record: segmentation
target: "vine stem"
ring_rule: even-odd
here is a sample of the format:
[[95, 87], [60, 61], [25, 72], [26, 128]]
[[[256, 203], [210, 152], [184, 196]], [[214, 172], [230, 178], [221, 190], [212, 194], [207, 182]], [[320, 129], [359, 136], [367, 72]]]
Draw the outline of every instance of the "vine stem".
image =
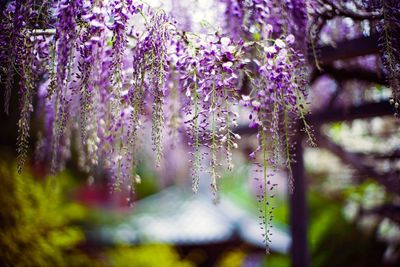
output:
[[[199, 98], [197, 90], [197, 84], [195, 81], [194, 86], [194, 123], [195, 145], [195, 152], [193, 166], [194, 170], [193, 179], [193, 183], [192, 188], [193, 192], [197, 192], [199, 187], [199, 177], [200, 157], [200, 153], [199, 148], [200, 144], [199, 135], [199, 123], [198, 119], [199, 115], [199, 111], [198, 102]], [[195, 67], [194, 71], [194, 75], [196, 81], [197, 79], [197, 71]]]
[[264, 219], [263, 217], [264, 227], [264, 234], [266, 249], [266, 253], [268, 254], [270, 253], [269, 244], [269, 237], [268, 216], [268, 202], [267, 198], [268, 196], [267, 189], [268, 184], [267, 167], [267, 163], [268, 159], [267, 154], [267, 148], [265, 132], [263, 128], [259, 131], [261, 131], [261, 141], [263, 160], [263, 197], [263, 213]]
[[217, 182], [217, 177], [216, 168], [217, 162], [215, 138], [216, 133], [215, 132], [216, 123], [215, 122], [215, 81], [213, 78], [212, 87], [211, 107], [212, 117], [212, 136], [211, 151], [212, 155], [211, 162], [211, 171], [212, 181], [211, 185], [214, 193], [215, 201], [217, 198], [218, 191]]

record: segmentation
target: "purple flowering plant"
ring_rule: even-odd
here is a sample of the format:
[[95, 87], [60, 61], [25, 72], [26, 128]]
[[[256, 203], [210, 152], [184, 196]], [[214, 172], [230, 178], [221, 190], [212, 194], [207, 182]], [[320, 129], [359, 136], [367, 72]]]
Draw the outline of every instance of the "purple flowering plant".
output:
[[[136, 174], [138, 156], [141, 146], [140, 134], [146, 131], [146, 125], [151, 124], [151, 138], [157, 166], [163, 156], [163, 145], [168, 134], [187, 142], [192, 170], [192, 187], [194, 192], [198, 191], [200, 171], [204, 169], [210, 174], [213, 196], [218, 199], [218, 184], [223, 166], [230, 170], [234, 167], [232, 157], [241, 137], [235, 131], [238, 126], [240, 108], [249, 111], [249, 127], [257, 129], [258, 146], [250, 156], [258, 164], [262, 177], [259, 183], [264, 192], [258, 196], [265, 242], [268, 248], [273, 207], [268, 204], [276, 184], [271, 183], [269, 169], [275, 170], [282, 165], [288, 169], [289, 186], [293, 191], [293, 178], [291, 174], [293, 125], [300, 120], [309, 139], [310, 145], [314, 144], [312, 130], [305, 119], [306, 111], [308, 70], [304, 54], [309, 41], [314, 48], [313, 29], [309, 21], [312, 14], [318, 15], [318, 8], [310, 12], [313, 7], [320, 5], [320, 1], [286, 0], [219, 0], [225, 9], [222, 29], [200, 33], [186, 31], [191, 25], [181, 29], [173, 16], [160, 9], [153, 8], [139, 1], [125, 0], [71, 0], [37, 1], [10, 1], [1, 11], [0, 32], [0, 64], [1, 82], [4, 86], [4, 111], [9, 114], [9, 103], [13, 88], [19, 87], [20, 117], [18, 123], [18, 167], [22, 170], [28, 154], [31, 116], [34, 112], [42, 123], [36, 153], [37, 160], [50, 162], [49, 171], [53, 173], [62, 170], [71, 155], [71, 148], [76, 149], [80, 168], [95, 177], [100, 170], [108, 176], [114, 190], [129, 189], [133, 194], [135, 183], [140, 180]], [[395, 30], [383, 22], [381, 27], [386, 34], [384, 41], [384, 58], [394, 89], [398, 88], [398, 47], [393, 46]], [[398, 9], [377, 3], [388, 14], [384, 17], [398, 24]], [[397, 90], [392, 101], [398, 103]], [[201, 165], [207, 161], [209, 166]]]

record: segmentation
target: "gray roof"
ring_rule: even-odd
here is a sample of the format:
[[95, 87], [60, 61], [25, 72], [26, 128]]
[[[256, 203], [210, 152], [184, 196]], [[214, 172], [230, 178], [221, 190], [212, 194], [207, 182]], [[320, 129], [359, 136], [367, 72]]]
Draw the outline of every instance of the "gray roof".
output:
[[[118, 225], [116, 228], [108, 229], [112, 235], [115, 241], [132, 243], [163, 242], [178, 245], [188, 245], [217, 243], [226, 241], [235, 236], [239, 236], [243, 240], [256, 246], [263, 247], [262, 237], [262, 233], [259, 227], [259, 219], [253, 214], [238, 206], [226, 197], [222, 197], [220, 203], [216, 205], [212, 201], [209, 196], [201, 193], [195, 195], [190, 191], [175, 187], [170, 187], [154, 195], [144, 199], [136, 203], [133, 212], [126, 221]], [[290, 245], [290, 237], [287, 232], [274, 226], [272, 238], [271, 249], [276, 252], [287, 253]]]

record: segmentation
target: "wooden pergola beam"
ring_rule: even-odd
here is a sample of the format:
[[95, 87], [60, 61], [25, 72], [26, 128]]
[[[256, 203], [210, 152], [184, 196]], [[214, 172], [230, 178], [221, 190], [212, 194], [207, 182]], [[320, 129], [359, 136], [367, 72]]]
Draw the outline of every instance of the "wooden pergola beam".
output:
[[360, 211], [360, 215], [378, 215], [389, 218], [394, 221], [398, 223], [400, 223], [400, 207], [399, 205], [389, 204], [384, 204], [384, 205], [376, 207], [369, 209], [363, 209]]
[[321, 70], [315, 69], [310, 78], [310, 84], [314, 83], [319, 77], [326, 74], [330, 76], [337, 81], [356, 80], [364, 81], [384, 85], [388, 85], [387, 79], [383, 73], [377, 74], [376, 72], [364, 69], [360, 67], [354, 68], [355, 67], [349, 68], [337, 68], [330, 65], [324, 65]]
[[[332, 45], [315, 48], [319, 65], [328, 65], [333, 62], [337, 60], [344, 60], [367, 55], [375, 54], [379, 53], [378, 41], [379, 37], [376, 33], [370, 36], [366, 37], [361, 37], [350, 40], [343, 41], [338, 43], [334, 46]], [[315, 62], [314, 53], [310, 52], [309, 61], [310, 63]]]
[[400, 159], [400, 150], [396, 149], [398, 150], [396, 150], [386, 153], [373, 152], [371, 153], [354, 153], [357, 154], [359, 156], [363, 158], [369, 159], [388, 160], [396, 160]]
[[334, 154], [338, 157], [345, 163], [349, 164], [355, 169], [362, 175], [364, 179], [370, 178], [376, 180], [380, 184], [384, 186], [388, 191], [398, 195], [400, 195], [400, 179], [398, 179], [396, 175], [388, 174], [383, 174], [379, 173], [372, 167], [365, 164], [362, 158], [360, 158], [357, 154], [347, 151], [339, 145], [333, 142], [327, 137], [323, 134], [317, 131], [316, 134], [316, 139], [319, 147], [322, 147], [328, 150]]
[[[393, 116], [394, 112], [394, 108], [387, 100], [382, 102], [377, 102], [367, 103], [357, 106], [343, 107], [339, 107], [333, 108], [323, 112], [317, 112], [310, 114], [306, 116], [306, 122], [316, 127], [323, 124], [341, 121], [350, 121], [358, 119], [366, 119], [381, 116]], [[255, 128], [250, 128], [246, 125], [241, 125], [234, 129], [234, 132], [243, 135], [247, 135], [256, 134], [258, 130]]]
[[343, 107], [338, 107], [327, 110], [323, 112], [317, 112], [310, 114], [305, 118], [307, 122], [313, 125], [320, 125], [326, 123], [341, 121], [350, 121], [358, 119], [365, 119], [382, 116], [391, 116], [395, 113], [394, 108], [388, 101], [384, 101], [380, 102], [375, 102], [362, 104], [357, 106]]

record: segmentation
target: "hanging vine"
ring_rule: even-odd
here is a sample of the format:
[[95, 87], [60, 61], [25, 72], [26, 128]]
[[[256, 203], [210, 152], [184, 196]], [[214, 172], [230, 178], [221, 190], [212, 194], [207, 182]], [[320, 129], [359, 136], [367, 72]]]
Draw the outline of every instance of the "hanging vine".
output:
[[[147, 134], [146, 124], [151, 124], [151, 137], [155, 158], [155, 165], [159, 165], [164, 153], [166, 127], [171, 127], [175, 137], [187, 142], [189, 159], [192, 165], [192, 187], [194, 192], [198, 191], [202, 170], [208, 170], [213, 196], [218, 199], [219, 181], [223, 168], [233, 169], [232, 157], [241, 137], [235, 131], [239, 119], [238, 106], [249, 111], [249, 127], [257, 130], [258, 147], [249, 155], [257, 164], [261, 173], [260, 185], [263, 191], [258, 197], [262, 206], [260, 210], [265, 240], [268, 249], [273, 207], [269, 205], [275, 186], [270, 180], [271, 174], [283, 165], [288, 170], [289, 188], [293, 191], [292, 156], [294, 125], [300, 121], [311, 145], [314, 145], [312, 129], [307, 123], [307, 69], [306, 65], [307, 41], [310, 37], [314, 55], [316, 55], [314, 38], [322, 29], [324, 24], [317, 15], [325, 9], [328, 19], [334, 16], [351, 16], [358, 20], [382, 18], [380, 28], [383, 59], [393, 91], [393, 104], [399, 106], [399, 5], [394, 1], [380, 1], [372, 13], [358, 14], [330, 1], [314, 0], [265, 1], [259, 0], [216, 0], [225, 7], [223, 28], [216, 30], [207, 30], [199, 33], [182, 31], [174, 18], [162, 10], [153, 8], [139, 1], [125, 0], [96, 1], [91, 0], [61, 0], [57, 1], [10, 1], [2, 12], [0, 24], [0, 64], [1, 81], [4, 85], [4, 111], [10, 113], [9, 103], [13, 88], [18, 86], [20, 101], [20, 113], [17, 144], [19, 168], [21, 172], [28, 156], [31, 114], [34, 109], [40, 109], [44, 128], [40, 148], [43, 158], [50, 159], [50, 172], [59, 172], [71, 156], [72, 137], [77, 136], [77, 152], [82, 169], [96, 177], [96, 168], [107, 174], [114, 190], [129, 189], [133, 195], [140, 147], [139, 133]], [[311, 26], [309, 20], [313, 15], [316, 23]], [[319, 10], [308, 11], [317, 5]], [[38, 98], [38, 105], [34, 105], [34, 98]], [[244, 78], [249, 81], [244, 89]]]

